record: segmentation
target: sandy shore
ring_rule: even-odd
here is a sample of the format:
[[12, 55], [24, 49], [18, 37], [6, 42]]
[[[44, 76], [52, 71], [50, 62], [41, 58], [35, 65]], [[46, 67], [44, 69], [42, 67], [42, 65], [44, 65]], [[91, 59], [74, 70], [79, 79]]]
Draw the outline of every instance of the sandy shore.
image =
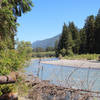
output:
[[71, 60], [61, 59], [63, 60], [51, 61], [43, 61], [40, 63], [51, 64], [57, 65], [68, 66], [76, 67], [83, 68], [100, 68], [100, 61], [92, 60]]

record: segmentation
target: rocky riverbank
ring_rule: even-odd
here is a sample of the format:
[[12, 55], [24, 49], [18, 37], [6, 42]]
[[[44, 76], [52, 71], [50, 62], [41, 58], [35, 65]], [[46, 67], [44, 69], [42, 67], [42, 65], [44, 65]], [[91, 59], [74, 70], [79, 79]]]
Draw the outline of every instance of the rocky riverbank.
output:
[[[29, 78], [26, 78], [29, 80], [26, 80], [26, 82], [30, 88], [28, 92], [28, 95], [24, 98], [21, 100], [94, 100], [94, 98], [98, 98], [95, 100], [99, 100], [100, 99], [99, 94], [100, 96], [100, 92], [96, 92], [88, 90], [78, 89], [74, 89], [70, 87], [66, 88], [62, 86], [58, 86], [51, 83], [50, 82], [49, 80], [41, 80], [37, 77], [36, 77], [29, 75]], [[96, 97], [97, 96], [99, 97]]]

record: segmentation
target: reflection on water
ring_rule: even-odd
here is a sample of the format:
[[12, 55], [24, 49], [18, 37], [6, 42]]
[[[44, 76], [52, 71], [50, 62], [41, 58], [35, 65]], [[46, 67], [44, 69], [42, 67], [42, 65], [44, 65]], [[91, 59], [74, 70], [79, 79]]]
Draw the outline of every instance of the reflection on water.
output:
[[[39, 63], [39, 60], [32, 60], [30, 66], [25, 69], [27, 73], [30, 73], [36, 75], [34, 76], [39, 76], [39, 78], [41, 78], [43, 80], [50, 80], [52, 83], [63, 86], [76, 88], [77, 86], [77, 88], [88, 89], [100, 91], [100, 70], [98, 69], [93, 69], [81, 68], [77, 68], [66, 66], [60, 66], [56, 65], [44, 64]], [[53, 59], [41, 59], [44, 60], [59, 60], [55, 58], [51, 58]]]

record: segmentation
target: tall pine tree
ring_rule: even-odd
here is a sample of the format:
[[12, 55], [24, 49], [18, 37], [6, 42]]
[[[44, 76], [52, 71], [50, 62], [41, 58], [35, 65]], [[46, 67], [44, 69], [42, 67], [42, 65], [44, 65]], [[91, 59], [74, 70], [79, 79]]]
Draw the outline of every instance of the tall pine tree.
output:
[[80, 44], [80, 37], [79, 32], [77, 28], [74, 23], [75, 22], [70, 22], [69, 25], [69, 29], [72, 35], [73, 43], [74, 43], [73, 48], [73, 52], [75, 53], [79, 53], [79, 50], [80, 46], [79, 48]]
[[100, 53], [100, 8], [99, 10], [95, 20], [95, 51], [96, 53]]
[[62, 54], [63, 56], [72, 54], [73, 53], [72, 50], [73, 43], [72, 38], [72, 36], [66, 24], [64, 23], [62, 34], [59, 41], [58, 46], [58, 54]]
[[87, 53], [94, 53], [94, 28], [95, 24], [94, 26], [95, 20], [93, 15], [90, 16], [88, 16], [85, 23], [84, 30], [85, 28], [86, 40], [86, 47]]
[[80, 32], [80, 47], [79, 52], [80, 54], [88, 52], [86, 50], [86, 38], [85, 29], [83, 28], [84, 29], [80, 29], [79, 34]]

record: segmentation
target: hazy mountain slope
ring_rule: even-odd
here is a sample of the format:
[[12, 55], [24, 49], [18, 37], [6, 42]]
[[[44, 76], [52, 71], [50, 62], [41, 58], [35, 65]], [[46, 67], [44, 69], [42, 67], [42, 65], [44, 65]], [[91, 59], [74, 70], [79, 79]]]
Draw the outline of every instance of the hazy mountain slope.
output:
[[44, 48], [49, 47], [47, 46], [54, 47], [56, 39], [57, 40], [59, 40], [60, 35], [57, 35], [57, 36], [43, 40], [37, 41], [32, 43], [32, 47], [35, 48], [39, 47]]

